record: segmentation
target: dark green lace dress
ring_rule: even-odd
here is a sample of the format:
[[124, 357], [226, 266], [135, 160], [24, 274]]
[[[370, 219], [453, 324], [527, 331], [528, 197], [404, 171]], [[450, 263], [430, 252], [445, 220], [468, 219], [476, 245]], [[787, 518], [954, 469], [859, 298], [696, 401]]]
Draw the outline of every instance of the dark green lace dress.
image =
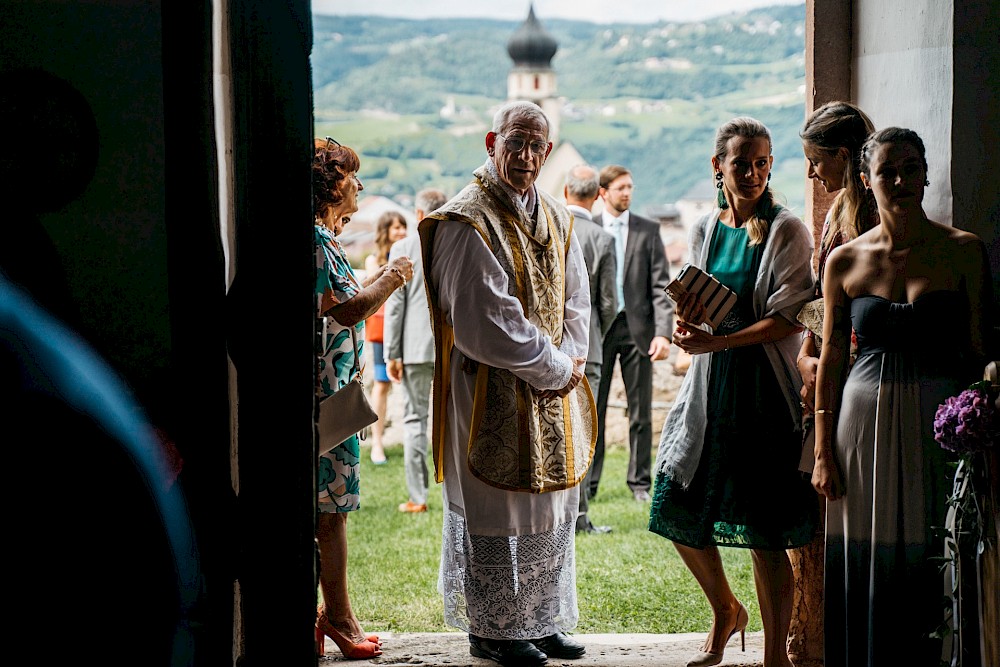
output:
[[[709, 374], [705, 444], [697, 470], [687, 490], [661, 472], [656, 478], [648, 530], [674, 541], [697, 549], [712, 545], [784, 550], [811, 542], [817, 521], [815, 493], [797, 469], [802, 443], [768, 358], [762, 345], [752, 345], [714, 353]], [[706, 270], [738, 294], [738, 303], [720, 326], [716, 334], [734, 333], [756, 322], [751, 298], [765, 244], [748, 246], [746, 228], [735, 229], [719, 223], [711, 241]]]

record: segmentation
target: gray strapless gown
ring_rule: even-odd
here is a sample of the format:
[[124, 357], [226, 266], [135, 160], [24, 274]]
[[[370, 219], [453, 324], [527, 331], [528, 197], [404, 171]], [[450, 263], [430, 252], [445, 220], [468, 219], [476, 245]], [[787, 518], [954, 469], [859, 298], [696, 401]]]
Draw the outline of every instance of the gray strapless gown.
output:
[[932, 343], [935, 331], [943, 327], [961, 337], [968, 329], [968, 305], [961, 293], [938, 291], [925, 294], [912, 303], [894, 303], [877, 296], [861, 296], [851, 302], [851, 318], [858, 341], [858, 359], [847, 377], [833, 446], [847, 495], [828, 505], [826, 524], [825, 637], [825, 667], [939, 666], [942, 653], [941, 641], [930, 636], [945, 622], [944, 585], [940, 559], [945, 550], [939, 528], [944, 526], [952, 478], [948, 453], [933, 440], [933, 420], [938, 405], [977, 379], [969, 364], [968, 341], [944, 346]]

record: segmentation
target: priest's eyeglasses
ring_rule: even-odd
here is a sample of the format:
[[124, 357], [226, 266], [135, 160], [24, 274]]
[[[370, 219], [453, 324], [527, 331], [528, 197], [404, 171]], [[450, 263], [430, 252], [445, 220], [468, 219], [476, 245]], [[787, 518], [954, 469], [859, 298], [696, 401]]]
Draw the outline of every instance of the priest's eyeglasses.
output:
[[532, 141], [528, 141], [523, 137], [515, 135], [507, 136], [496, 134], [504, 140], [509, 150], [516, 153], [520, 153], [527, 144], [530, 152], [535, 155], [544, 155], [548, 149], [549, 143], [536, 140]]

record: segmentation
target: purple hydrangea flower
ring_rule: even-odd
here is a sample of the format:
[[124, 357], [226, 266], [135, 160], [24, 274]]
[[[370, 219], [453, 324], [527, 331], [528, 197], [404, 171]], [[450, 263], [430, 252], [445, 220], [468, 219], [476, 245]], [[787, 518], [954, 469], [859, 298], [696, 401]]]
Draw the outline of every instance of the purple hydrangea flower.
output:
[[959, 454], [972, 453], [995, 447], [1000, 437], [1000, 419], [993, 401], [985, 389], [973, 388], [961, 392], [958, 396], [950, 397], [937, 408], [934, 421], [934, 438], [943, 448]]

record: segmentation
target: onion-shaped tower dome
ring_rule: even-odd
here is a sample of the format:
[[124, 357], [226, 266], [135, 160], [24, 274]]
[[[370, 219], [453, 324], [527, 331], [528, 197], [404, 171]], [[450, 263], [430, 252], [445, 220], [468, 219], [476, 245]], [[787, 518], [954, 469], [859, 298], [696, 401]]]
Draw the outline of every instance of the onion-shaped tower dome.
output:
[[557, 50], [559, 44], [542, 26], [535, 16], [532, 3], [529, 9], [529, 14], [527, 18], [508, 40], [507, 50], [516, 67], [545, 68], [551, 68], [551, 61]]

